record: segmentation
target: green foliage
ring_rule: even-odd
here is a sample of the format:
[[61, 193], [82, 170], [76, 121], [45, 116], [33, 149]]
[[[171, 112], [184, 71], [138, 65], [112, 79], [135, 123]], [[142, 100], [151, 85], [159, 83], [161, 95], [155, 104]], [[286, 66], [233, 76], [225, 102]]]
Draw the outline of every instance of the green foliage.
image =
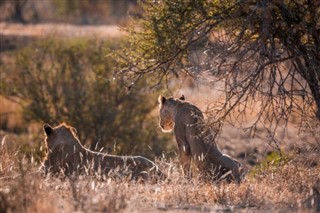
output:
[[[288, 1], [242, 1], [230, 0], [226, 1], [188, 0], [161, 0], [157, 1], [147, 0], [142, 3], [145, 12], [144, 17], [136, 21], [132, 26], [127, 28], [130, 44], [123, 48], [118, 54], [118, 61], [126, 66], [121, 73], [139, 81], [143, 76], [151, 80], [151, 83], [156, 84], [173, 76], [186, 75], [197, 77], [201, 72], [210, 77], [209, 81], [215, 83], [224, 83], [225, 103], [221, 104], [220, 110], [211, 114], [217, 115], [215, 120], [223, 120], [233, 112], [236, 107], [244, 109], [240, 112], [245, 114], [246, 110], [243, 106], [260, 109], [257, 115], [255, 124], [262, 120], [265, 123], [277, 123], [275, 129], [280, 120], [288, 120], [289, 115], [293, 112], [302, 114], [302, 118], [308, 114], [320, 120], [320, 88], [319, 75], [320, 53], [319, 49], [320, 39], [320, 5], [312, 1], [300, 1], [296, 0]], [[257, 99], [261, 101], [256, 108]]]
[[252, 176], [257, 176], [275, 172], [276, 171], [288, 162], [288, 156], [283, 152], [279, 153], [278, 151], [271, 151], [262, 162], [253, 169], [252, 170], [250, 173]]
[[[232, 1], [226, 1], [222, 4], [218, 1], [208, 1], [204, 0], [196, 1], [174, 0], [164, 1], [157, 1], [147, 0], [140, 4], [144, 10], [144, 17], [138, 20], [131, 26], [126, 29], [129, 33], [130, 44], [127, 49], [125, 46], [122, 51], [126, 53], [124, 58], [120, 57], [119, 61], [125, 63], [129, 66], [128, 68], [138, 69], [138, 74], [150, 74], [147, 76], [156, 79], [163, 79], [163, 75], [173, 72], [176, 76], [180, 69], [188, 65], [188, 48], [191, 44], [196, 42], [202, 35], [209, 33], [211, 29], [219, 24], [220, 13], [225, 10]], [[123, 56], [123, 53], [118, 54]]]
[[119, 47], [117, 42], [104, 42], [86, 39], [61, 40], [50, 38], [36, 43], [17, 52], [15, 66], [5, 68], [6, 80], [0, 83], [5, 90], [0, 90], [7, 95], [19, 97], [24, 107], [24, 116], [26, 122], [35, 121], [45, 122], [55, 125], [63, 121], [77, 129], [79, 137], [83, 143], [89, 144], [94, 148], [106, 147], [110, 151], [120, 154], [154, 154], [159, 155], [165, 138], [160, 138], [157, 134], [157, 120], [149, 114], [155, 105], [156, 94], [152, 95], [143, 90], [143, 82], [137, 85], [135, 90], [129, 94], [125, 86], [125, 79], [113, 77], [113, 64], [110, 58], [105, 57], [111, 50]]

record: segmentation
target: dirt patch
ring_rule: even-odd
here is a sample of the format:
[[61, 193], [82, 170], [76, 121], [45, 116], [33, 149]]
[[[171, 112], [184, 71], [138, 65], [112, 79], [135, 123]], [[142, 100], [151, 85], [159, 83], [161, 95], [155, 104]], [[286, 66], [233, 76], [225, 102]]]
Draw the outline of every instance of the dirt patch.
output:
[[107, 39], [118, 38], [124, 36], [125, 32], [120, 30], [119, 26], [111, 25], [101, 25], [97, 26], [87, 25], [53, 24], [27, 24], [29, 25], [0, 22], [0, 34], [1, 38], [0, 43], [0, 53], [8, 50], [12, 50], [20, 48], [37, 39], [50, 36], [63, 37], [95, 37], [101, 39]]
[[49, 36], [47, 35], [54, 36], [72, 37], [83, 36], [91, 36], [103, 38], [116, 38], [125, 35], [125, 31], [120, 31], [120, 27], [113, 25], [100, 25], [96, 26], [88, 25], [81, 25], [59, 24], [48, 24], [50, 23], [42, 24], [27, 24], [29, 25], [8, 23], [2, 22], [0, 25], [0, 29], [1, 35], [22, 36], [34, 37], [45, 36]]

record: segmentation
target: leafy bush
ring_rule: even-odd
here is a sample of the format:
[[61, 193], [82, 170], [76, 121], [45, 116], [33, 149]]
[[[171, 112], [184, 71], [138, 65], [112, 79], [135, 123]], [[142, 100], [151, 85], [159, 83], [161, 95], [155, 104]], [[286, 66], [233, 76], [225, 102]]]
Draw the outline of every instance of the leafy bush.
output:
[[284, 165], [288, 164], [290, 157], [288, 154], [283, 151], [281, 151], [281, 153], [277, 151], [273, 151], [269, 153], [268, 154], [264, 160], [250, 171], [250, 175], [256, 177], [254, 176], [259, 176], [268, 174], [276, 172], [281, 169]]
[[112, 50], [118, 47], [118, 42], [105, 42], [80, 38], [72, 40], [68, 39], [64, 40], [51, 38], [47, 38], [17, 52], [15, 65], [4, 68], [6, 78], [1, 84], [1, 94], [19, 97], [24, 110], [23, 114], [26, 121], [37, 121], [46, 122], [55, 125], [63, 121], [77, 129], [80, 140], [93, 148], [98, 149], [105, 147], [119, 154], [156, 154], [161, 154], [161, 147], [164, 143], [165, 138], [160, 138], [155, 130], [157, 124], [156, 119], [150, 116], [150, 112], [155, 106], [156, 94], [152, 95], [143, 90], [143, 82], [135, 86], [135, 90], [129, 93], [126, 89], [125, 79], [113, 77], [113, 61], [105, 56]]

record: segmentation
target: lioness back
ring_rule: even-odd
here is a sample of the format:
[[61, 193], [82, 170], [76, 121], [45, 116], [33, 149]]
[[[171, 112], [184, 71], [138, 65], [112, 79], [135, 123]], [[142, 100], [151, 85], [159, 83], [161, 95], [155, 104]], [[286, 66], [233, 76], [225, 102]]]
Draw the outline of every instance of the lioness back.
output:
[[152, 178], [163, 178], [163, 176], [157, 165], [148, 159], [140, 156], [122, 156], [103, 154], [105, 153], [94, 152], [85, 148], [80, 142], [76, 135], [76, 131], [73, 127], [63, 124], [57, 126], [53, 128], [49, 124], [45, 124], [43, 128], [46, 136], [45, 140], [47, 153], [43, 164], [46, 173], [50, 172], [56, 174], [63, 173], [64, 175], [77, 174], [91, 174], [110, 175], [111, 173], [120, 172], [118, 174], [130, 175], [132, 179], [136, 179], [141, 178], [145, 179]]

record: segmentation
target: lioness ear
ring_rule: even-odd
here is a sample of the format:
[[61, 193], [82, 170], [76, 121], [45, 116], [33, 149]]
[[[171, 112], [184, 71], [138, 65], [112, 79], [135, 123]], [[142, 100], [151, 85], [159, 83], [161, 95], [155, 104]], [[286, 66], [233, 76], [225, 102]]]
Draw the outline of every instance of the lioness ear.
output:
[[185, 100], [185, 97], [182, 93], [182, 96], [178, 99], [182, 100]]
[[53, 128], [48, 124], [47, 123], [43, 125], [43, 128], [46, 135], [48, 136], [53, 132]]
[[164, 96], [160, 95], [158, 99], [158, 100], [160, 104], [164, 104], [166, 100], [166, 98]]

